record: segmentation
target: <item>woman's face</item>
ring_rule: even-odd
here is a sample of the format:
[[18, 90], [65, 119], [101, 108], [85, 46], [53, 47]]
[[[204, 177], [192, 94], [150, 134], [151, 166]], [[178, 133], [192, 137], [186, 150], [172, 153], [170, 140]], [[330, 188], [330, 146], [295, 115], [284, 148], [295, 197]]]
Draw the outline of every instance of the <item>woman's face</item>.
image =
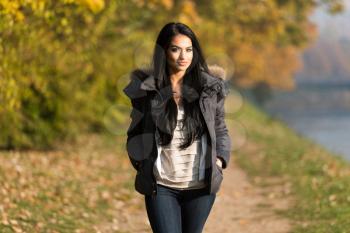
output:
[[179, 71], [185, 71], [190, 65], [192, 61], [193, 55], [193, 53], [192, 42], [190, 38], [182, 34], [178, 34], [172, 38], [170, 45], [167, 52], [167, 60], [168, 64], [172, 70], [176, 72]]

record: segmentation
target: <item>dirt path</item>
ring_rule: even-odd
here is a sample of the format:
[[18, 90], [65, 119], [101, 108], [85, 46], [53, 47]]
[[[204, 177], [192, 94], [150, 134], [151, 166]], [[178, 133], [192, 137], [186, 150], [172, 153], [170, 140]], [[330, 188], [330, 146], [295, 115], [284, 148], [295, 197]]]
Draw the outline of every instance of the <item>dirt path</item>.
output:
[[[288, 187], [277, 185], [270, 186], [266, 188], [259, 187], [249, 182], [245, 173], [242, 169], [238, 167], [232, 159], [228, 169], [224, 169], [224, 179], [211, 213], [208, 219], [203, 232], [208, 233], [259, 233], [263, 232], [270, 233], [287, 233], [290, 228], [290, 224], [287, 219], [284, 219], [275, 214], [273, 210], [288, 208], [290, 202], [283, 193], [288, 192]], [[134, 193], [132, 198], [126, 202], [118, 201], [116, 203], [115, 219], [109, 224], [98, 227], [98, 232], [104, 233], [109, 232], [128, 233], [152, 233], [147, 217], [142, 195]], [[275, 183], [279, 180], [270, 180]]]
[[270, 233], [286, 233], [290, 229], [290, 225], [287, 219], [280, 218], [274, 212], [274, 210], [288, 208], [290, 201], [280, 194], [286, 190], [284, 186], [275, 185], [267, 190], [253, 185], [249, 182], [244, 171], [233, 163], [230, 163], [230, 167], [224, 171], [224, 179], [223, 184], [217, 196], [216, 202], [205, 226], [204, 232], [209, 233], [214, 233], [218, 232], [225, 233], [259, 233], [263, 232]]

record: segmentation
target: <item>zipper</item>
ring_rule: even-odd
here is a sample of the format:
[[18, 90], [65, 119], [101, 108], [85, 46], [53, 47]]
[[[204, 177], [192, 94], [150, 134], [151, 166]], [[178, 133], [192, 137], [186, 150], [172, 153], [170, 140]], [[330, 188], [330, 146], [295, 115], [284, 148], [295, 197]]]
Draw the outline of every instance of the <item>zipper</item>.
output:
[[152, 167], [151, 165], [152, 169], [152, 173], [151, 171], [152, 177], [152, 189], [153, 187], [152, 194], [152, 198], [154, 199], [157, 193], [157, 187], [156, 178], [154, 174], [154, 169], [155, 163], [158, 157], [158, 147], [156, 137], [156, 132], [157, 128], [155, 131], [155, 141], [156, 147], [155, 145], [156, 150], [156, 154], [155, 159], [153, 156], [151, 160]]
[[152, 193], [152, 197], [154, 198], [157, 192], [156, 182], [156, 178], [154, 174], [154, 167], [156, 159], [152, 159], [151, 162], [152, 160], [152, 167], [151, 165], [152, 169], [152, 173], [151, 171], [152, 177], [152, 190], [153, 188]]
[[[151, 156], [151, 164], [152, 172], [151, 170], [152, 184], [152, 193], [151, 195], [153, 199], [154, 199], [157, 192], [156, 179], [153, 172], [154, 166], [156, 159], [158, 156], [158, 154], [156, 154], [156, 156], [155, 160], [153, 156]], [[151, 91], [147, 92], [148, 101], [148, 108], [151, 109], [152, 107], [152, 101], [154, 98], [154, 93], [152, 89]], [[155, 139], [156, 149], [157, 147], [157, 143]], [[156, 127], [155, 125], [155, 129], [156, 131]], [[151, 115], [153, 114], [151, 113], [150, 113]], [[155, 91], [157, 91], [156, 89]], [[152, 119], [152, 116], [151, 117]]]

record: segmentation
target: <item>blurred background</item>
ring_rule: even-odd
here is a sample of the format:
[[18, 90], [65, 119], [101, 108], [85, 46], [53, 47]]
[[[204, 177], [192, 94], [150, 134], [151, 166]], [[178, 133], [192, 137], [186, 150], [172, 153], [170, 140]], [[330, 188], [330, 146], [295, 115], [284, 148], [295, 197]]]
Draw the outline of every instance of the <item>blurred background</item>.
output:
[[350, 27], [349, 23], [350, 17], [350, 1], [343, 1], [345, 10], [336, 15], [328, 15], [324, 8], [319, 8], [312, 13], [309, 17], [310, 21], [314, 24], [317, 30], [317, 35], [300, 54], [300, 60], [302, 67], [293, 75], [294, 87], [292, 91], [273, 90], [265, 102], [259, 101], [259, 96], [256, 102], [272, 115], [283, 120], [300, 133], [323, 145], [331, 151], [342, 154], [348, 160], [350, 160], [350, 144], [347, 142], [350, 137], [350, 32]]
[[37, 0], [27, 1], [13, 0], [0, 0], [0, 147], [5, 149], [18, 148], [49, 148], [58, 140], [75, 140], [80, 133], [110, 131], [118, 135], [125, 134], [124, 114], [128, 107], [128, 101], [121, 91], [128, 81], [130, 71], [149, 62], [155, 39], [161, 27], [168, 21], [180, 21], [192, 27], [199, 37], [209, 64], [218, 64], [224, 67], [228, 73], [228, 81], [248, 98], [276, 116], [281, 117], [294, 127], [329, 147], [349, 155], [349, 146], [345, 144], [346, 132], [349, 127], [347, 115], [349, 107], [349, 24], [349, 1], [333, 0], [255, 0], [215, 1], [131, 0], [61, 0], [57, 1]]

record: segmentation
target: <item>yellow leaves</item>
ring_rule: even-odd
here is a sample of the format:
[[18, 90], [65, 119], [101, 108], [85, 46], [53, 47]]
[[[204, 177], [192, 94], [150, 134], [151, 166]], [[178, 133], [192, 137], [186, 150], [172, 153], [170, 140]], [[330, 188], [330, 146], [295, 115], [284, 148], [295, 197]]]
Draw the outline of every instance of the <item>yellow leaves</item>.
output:
[[[26, 8], [31, 10], [35, 15], [41, 15], [45, 18], [49, 17], [51, 13], [48, 11], [50, 7], [47, 0], [29, 0], [25, 1], [21, 0], [0, 0], [0, 15], [7, 15], [12, 17], [15, 21], [20, 22], [24, 21], [25, 17], [24, 11], [25, 13]], [[94, 13], [97, 13], [102, 10], [105, 6], [104, 0], [60, 0], [63, 6], [66, 4], [77, 4], [85, 7], [90, 10]]]
[[173, 0], [161, 0], [161, 2], [165, 7], [168, 11], [169, 10], [173, 8]]
[[329, 201], [331, 201], [331, 202], [336, 200], [337, 199], [337, 195], [335, 194], [333, 194], [329, 196]]
[[174, 0], [133, 0], [133, 4], [134, 4], [139, 8], [143, 10], [145, 10], [145, 8], [147, 8], [151, 10], [156, 10], [160, 9], [164, 7], [166, 10], [170, 10], [172, 9], [174, 4]]
[[31, 0], [33, 1], [28, 1], [31, 7], [34, 12], [43, 12], [45, 9], [47, 0]]
[[311, 182], [311, 187], [313, 190], [317, 190], [318, 189], [321, 182], [320, 182], [319, 178], [315, 177], [312, 177]]
[[7, 212], [3, 212], [2, 214], [2, 218], [0, 222], [2, 224], [9, 227], [16, 233], [20, 233], [24, 232], [21, 228], [18, 221], [14, 219], [10, 219], [6, 213]]
[[274, 44], [268, 43], [258, 46], [248, 43], [244, 43], [238, 46], [234, 52], [235, 61], [238, 72], [244, 79], [238, 80], [239, 85], [245, 87], [249, 87], [260, 81], [264, 81], [271, 86], [277, 88], [288, 90], [292, 89], [294, 86], [293, 76], [290, 74], [300, 66], [300, 62], [297, 58], [297, 49], [290, 46], [289, 47], [277, 48]]
[[242, 225], [247, 225], [249, 222], [249, 220], [247, 219], [239, 219], [239, 224]]
[[181, 12], [179, 16], [179, 21], [184, 23], [188, 25], [196, 24], [201, 22], [201, 19], [197, 12], [196, 8], [196, 4], [192, 1], [185, 1], [182, 3], [182, 7]]
[[15, 16], [16, 20], [21, 21], [25, 20], [23, 19], [25, 18], [23, 13], [19, 11], [16, 11]]
[[350, 168], [346, 166], [345, 166], [337, 161], [328, 161], [322, 166], [322, 170], [326, 176], [333, 178], [338, 178], [349, 177], [350, 175]]
[[323, 165], [322, 169], [325, 173], [326, 174], [331, 177], [335, 177], [339, 175], [339, 171], [340, 171], [339, 165], [338, 165], [335, 163], [331, 163], [327, 164], [327, 163]]
[[3, 211], [0, 212], [2, 212], [2, 216], [1, 223], [2, 224], [6, 226], [8, 226], [10, 224], [8, 219], [8, 215]]
[[1, 10], [4, 12], [9, 12], [13, 13], [13, 12], [17, 11], [20, 5], [18, 1], [8, 0], [1, 0], [0, 2]]
[[4, 111], [14, 111], [20, 107], [20, 102], [18, 97], [19, 93], [19, 88], [16, 82], [13, 78], [7, 78], [3, 76], [2, 76], [0, 80], [0, 113]]
[[105, 4], [104, 0], [77, 0], [78, 3], [87, 7], [92, 11], [95, 13], [96, 13], [102, 10], [103, 8], [104, 10]]
[[19, 22], [24, 20], [25, 16], [23, 12], [23, 8], [29, 7], [34, 13], [41, 12], [43, 12], [45, 8], [46, 0], [30, 0], [26, 1], [16, 0], [0, 0], [0, 5], [1, 13], [7, 15], [13, 16], [15, 20], [19, 21]]
[[331, 194], [328, 198], [328, 199], [330, 206], [336, 206], [338, 204], [337, 201], [337, 195], [335, 194]]
[[108, 200], [107, 199], [111, 198], [111, 194], [106, 190], [104, 190], [101, 194], [102, 199]]
[[19, 8], [20, 8], [21, 4], [19, 0], [16, 1], [12, 0], [0, 0], [0, 14], [8, 15], [12, 15], [18, 21], [23, 21], [24, 17], [23, 13], [21, 12]]
[[[0, 176], [0, 223], [17, 230], [19, 233], [23, 228], [30, 232], [48, 232], [53, 229], [62, 232], [65, 225], [75, 222], [76, 232], [91, 232], [85, 230], [91, 228], [90, 224], [94, 219], [98, 222], [105, 221], [106, 214], [116, 210], [121, 210], [131, 198], [131, 190], [122, 187], [122, 183], [127, 181], [125, 177], [126, 173], [124, 169], [117, 167], [122, 161], [120, 156], [115, 156], [115, 148], [107, 151], [106, 146], [96, 145], [99, 139], [94, 139], [90, 141], [84, 141], [80, 145], [76, 145], [72, 148], [58, 148], [68, 153], [64, 153], [60, 151], [47, 152], [14, 152], [0, 155], [0, 170], [4, 171]], [[9, 214], [1, 216], [4, 212]], [[103, 148], [101, 152], [98, 148]]]
[[62, 18], [61, 21], [61, 25], [63, 26], [67, 26], [68, 24], [68, 19], [66, 18]]
[[268, 196], [266, 196], [270, 199], [272, 199], [276, 198], [276, 194], [277, 193], [272, 192], [268, 193]]

